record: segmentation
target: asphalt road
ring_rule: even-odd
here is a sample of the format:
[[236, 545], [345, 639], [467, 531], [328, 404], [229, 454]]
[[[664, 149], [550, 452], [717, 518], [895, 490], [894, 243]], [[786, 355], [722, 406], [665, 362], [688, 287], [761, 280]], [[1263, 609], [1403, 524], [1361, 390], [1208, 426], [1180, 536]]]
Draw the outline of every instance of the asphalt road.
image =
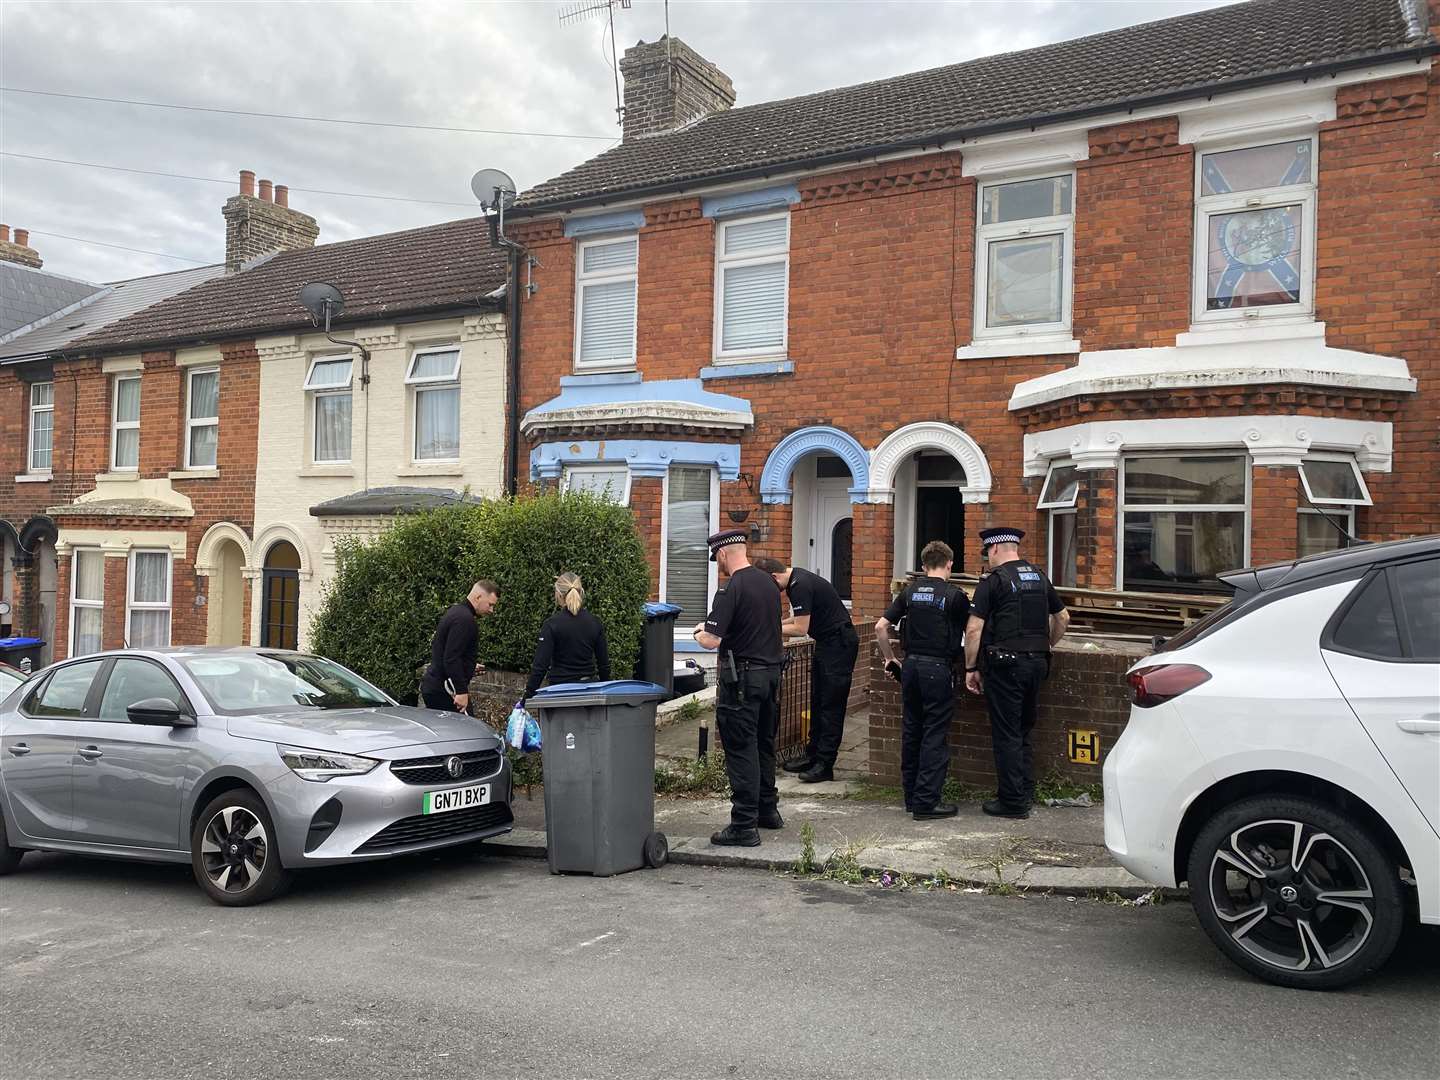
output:
[[203, 899], [184, 868], [136, 866], [34, 854], [0, 886], [0, 1072], [9, 1080], [51, 1077], [652, 1077], [1255, 1077], [1419, 1077], [1438, 1073], [1440, 933], [1416, 931], [1383, 975], [1348, 993], [1317, 994], [1283, 990], [1251, 980], [1218, 956], [1183, 904], [1138, 909], [1052, 898], [900, 893], [737, 870], [673, 867], [606, 880], [548, 876], [542, 863], [465, 853], [351, 869], [304, 878], [288, 897], [257, 909], [223, 910]]

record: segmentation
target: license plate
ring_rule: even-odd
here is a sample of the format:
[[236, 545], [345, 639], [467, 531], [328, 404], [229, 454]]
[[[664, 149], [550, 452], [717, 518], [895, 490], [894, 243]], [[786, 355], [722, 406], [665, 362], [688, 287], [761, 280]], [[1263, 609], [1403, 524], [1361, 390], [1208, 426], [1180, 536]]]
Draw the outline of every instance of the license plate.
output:
[[427, 815], [461, 810], [488, 804], [491, 798], [490, 784], [482, 784], [463, 788], [426, 792], [424, 796], [422, 814]]

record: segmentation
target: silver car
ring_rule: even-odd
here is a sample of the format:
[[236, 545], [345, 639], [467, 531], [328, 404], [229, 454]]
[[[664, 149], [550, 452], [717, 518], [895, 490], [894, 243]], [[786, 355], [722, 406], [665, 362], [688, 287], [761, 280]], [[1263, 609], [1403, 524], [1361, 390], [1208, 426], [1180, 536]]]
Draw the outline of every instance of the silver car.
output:
[[282, 892], [295, 869], [374, 859], [476, 841], [511, 830], [511, 777], [502, 742], [488, 726], [463, 714], [400, 706], [384, 693], [333, 661], [294, 652], [239, 647], [111, 651], [54, 665], [9, 693], [0, 707], [0, 875], [13, 870], [26, 850], [49, 850], [191, 864], [198, 884], [217, 903], [236, 906], [262, 902]]

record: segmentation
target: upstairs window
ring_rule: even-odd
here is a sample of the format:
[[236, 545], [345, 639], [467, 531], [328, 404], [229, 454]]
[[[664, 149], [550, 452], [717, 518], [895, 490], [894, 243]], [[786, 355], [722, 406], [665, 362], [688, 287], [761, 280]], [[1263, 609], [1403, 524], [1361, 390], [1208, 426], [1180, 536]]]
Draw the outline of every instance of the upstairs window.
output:
[[134, 471], [138, 469], [140, 432], [139, 433], [141, 379], [139, 375], [118, 376], [113, 385], [112, 430], [112, 454], [111, 467], [113, 471]]
[[190, 369], [187, 379], [188, 385], [186, 421], [186, 469], [214, 469], [217, 465], [218, 426], [219, 421], [218, 406], [220, 373], [217, 368]]
[[30, 385], [28, 471], [32, 473], [49, 473], [52, 468], [54, 389], [54, 382], [37, 382]]
[[432, 461], [457, 461], [460, 455], [460, 352], [456, 347], [417, 350], [412, 357], [406, 378], [407, 385], [411, 388], [413, 424], [413, 460], [417, 462]]
[[1195, 272], [1195, 320], [1200, 321], [1232, 320], [1280, 315], [1308, 315], [1313, 309], [1313, 286], [1315, 200], [1314, 139], [1299, 140], [1198, 154]]
[[981, 185], [977, 253], [975, 337], [999, 337], [1068, 332], [1071, 320], [1073, 244], [1073, 175], [1063, 175]]
[[789, 212], [719, 223], [717, 234], [716, 303], [716, 357], [724, 360], [783, 355], [787, 344]]
[[575, 364], [577, 371], [634, 367], [636, 358], [638, 236], [580, 242], [577, 251], [576, 348]]
[[352, 361], [350, 357], [336, 358], [315, 359], [309, 369], [304, 388], [312, 398], [311, 410], [313, 434], [312, 443], [312, 461], [318, 464], [349, 463], [351, 452], [352, 382]]

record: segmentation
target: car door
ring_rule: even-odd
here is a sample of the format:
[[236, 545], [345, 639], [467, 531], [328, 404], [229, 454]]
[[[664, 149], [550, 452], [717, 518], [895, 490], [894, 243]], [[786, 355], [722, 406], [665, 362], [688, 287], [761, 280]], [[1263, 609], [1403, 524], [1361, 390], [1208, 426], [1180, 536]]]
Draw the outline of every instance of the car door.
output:
[[1372, 571], [1333, 618], [1322, 641], [1324, 659], [1343, 694], [1390, 767], [1431, 826], [1440, 834], [1440, 558], [1427, 558]]
[[22, 699], [18, 708], [4, 717], [0, 740], [0, 775], [12, 820], [26, 836], [37, 839], [73, 840], [73, 804], [72, 767], [77, 743], [76, 726], [96, 704], [91, 692], [104, 660], [97, 659], [63, 666], [38, 679], [38, 686]]
[[76, 746], [73, 768], [73, 838], [95, 844], [172, 849], [184, 848], [181, 805], [187, 782], [197, 772], [196, 753], [198, 728], [131, 724], [126, 711], [130, 705], [149, 699], [165, 697], [193, 716], [190, 701], [160, 662], [143, 657], [117, 657], [101, 677], [96, 715], [75, 724]]

